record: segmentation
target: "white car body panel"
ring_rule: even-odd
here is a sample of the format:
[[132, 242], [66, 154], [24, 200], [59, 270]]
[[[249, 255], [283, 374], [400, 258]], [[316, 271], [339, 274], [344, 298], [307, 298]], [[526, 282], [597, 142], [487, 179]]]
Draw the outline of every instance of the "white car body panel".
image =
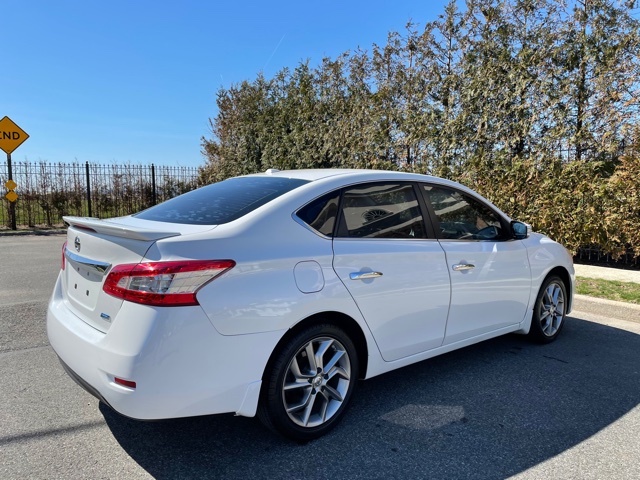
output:
[[[452, 295], [444, 344], [454, 343], [520, 323], [524, 317], [530, 300], [531, 277], [526, 247], [518, 240], [494, 242], [486, 241], [449, 240], [439, 242], [446, 253], [451, 280]], [[462, 264], [474, 265], [474, 269], [454, 271], [453, 266]]]
[[[568, 251], [560, 244], [541, 234], [533, 232], [527, 239], [521, 240], [527, 249], [531, 272], [532, 284], [531, 288], [529, 305], [532, 306], [544, 280], [554, 268], [560, 267], [566, 271], [569, 277], [568, 294], [568, 298], [569, 304], [567, 313], [569, 313], [573, 307], [573, 298], [576, 286], [575, 273], [572, 258]], [[525, 334], [529, 332], [532, 312], [530, 307], [518, 333]]]
[[[187, 309], [184, 316], [177, 317], [167, 308], [151, 307], [125, 302], [119, 314], [122, 321], [115, 321], [107, 335], [68, 315], [58, 282], [48, 309], [47, 333], [51, 344], [63, 362], [92, 387], [96, 389], [107, 403], [123, 415], [139, 419], [155, 419], [232, 412], [240, 409], [251, 383], [259, 381], [271, 351], [266, 347], [275, 345], [284, 332], [278, 331], [256, 334], [224, 337], [217, 333], [200, 307], [181, 307]], [[136, 391], [114, 383], [114, 377], [138, 380]]]
[[369, 360], [369, 375], [365, 378], [370, 378], [382, 374], [419, 362], [468, 346], [493, 338], [510, 333], [518, 332], [517, 327], [507, 327], [477, 336], [467, 338], [458, 342], [449, 344], [391, 362], [387, 362], [381, 358], [374, 358]]
[[158, 222], [154, 222], [135, 218], [130, 216], [120, 217], [104, 220], [91, 217], [81, 217], [63, 216], [63, 220], [71, 226], [81, 230], [90, 230], [100, 234], [144, 241], [154, 241], [163, 238], [211, 230], [216, 226], [184, 225], [178, 225], [171, 229], [159, 229]]
[[[425, 239], [401, 240], [334, 239], [334, 269], [351, 294], [371, 329], [383, 357], [388, 362], [441, 346], [444, 338], [450, 299], [450, 282], [444, 253], [438, 241]], [[359, 272], [382, 272], [382, 277], [361, 280], [351, 280], [350, 274]]]
[[[497, 242], [473, 241], [331, 239], [320, 234], [294, 216], [297, 209], [331, 190], [360, 183], [388, 180], [430, 182], [455, 188], [491, 205], [469, 189], [446, 180], [414, 174], [353, 170], [304, 170], [269, 174], [273, 176], [299, 178], [311, 181], [229, 223], [218, 225], [197, 225], [157, 222], [129, 216], [106, 221], [69, 217], [68, 248], [72, 254], [112, 265], [128, 263], [191, 260], [234, 260], [235, 266], [201, 288], [197, 294], [199, 305], [184, 307], [156, 307], [124, 301], [101, 291], [105, 276], [89, 275], [72, 259], [59, 276], [47, 311], [47, 329], [51, 344], [74, 378], [124, 415], [141, 419], [168, 418], [228, 412], [249, 416], [255, 415], [266, 363], [288, 332], [312, 318], [336, 315], [351, 319], [363, 334], [367, 367], [362, 376], [367, 378], [508, 332], [529, 332], [533, 305], [541, 285], [552, 268], [564, 269], [569, 278], [568, 293], [570, 305], [576, 280], [571, 259], [564, 247], [537, 233], [526, 239]], [[362, 281], [349, 280], [349, 273], [381, 270], [383, 277]], [[472, 262], [477, 268], [464, 272], [453, 272], [453, 263]], [[114, 383], [114, 376], [137, 381], [135, 390]], [[73, 249], [76, 236], [81, 246], [79, 253]], [[506, 263], [495, 258], [507, 255]]]
[[102, 291], [102, 285], [105, 278], [104, 274], [91, 267], [92, 260], [97, 259], [107, 265], [140, 262], [152, 242], [126, 238], [122, 238], [115, 242], [111, 236], [87, 231], [70, 227], [67, 232], [67, 251], [65, 255], [67, 265], [60, 278], [64, 295], [65, 303], [74, 314], [93, 327], [103, 332], [108, 331], [111, 326], [111, 320], [118, 312], [122, 305], [122, 300], [109, 295], [104, 295]]

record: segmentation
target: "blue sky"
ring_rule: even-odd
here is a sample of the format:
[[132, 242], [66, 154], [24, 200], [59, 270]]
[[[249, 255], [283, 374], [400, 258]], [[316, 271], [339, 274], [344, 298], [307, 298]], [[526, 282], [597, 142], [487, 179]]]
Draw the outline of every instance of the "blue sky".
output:
[[284, 67], [292, 67], [308, 59], [313, 67], [325, 56], [334, 58], [343, 52], [360, 47], [369, 51], [373, 43], [385, 44], [388, 31], [401, 31], [410, 19], [422, 25], [436, 18], [443, 11], [446, 0], [404, 1], [270, 1], [266, 2], [158, 1], [22, 1], [0, 0], [0, 118], [7, 115], [31, 136], [12, 155], [13, 161], [85, 162], [150, 164], [196, 166], [205, 163], [200, 151], [201, 136], [210, 136], [208, 120], [216, 115], [215, 97], [217, 90], [256, 76], [261, 70], [268, 78]]

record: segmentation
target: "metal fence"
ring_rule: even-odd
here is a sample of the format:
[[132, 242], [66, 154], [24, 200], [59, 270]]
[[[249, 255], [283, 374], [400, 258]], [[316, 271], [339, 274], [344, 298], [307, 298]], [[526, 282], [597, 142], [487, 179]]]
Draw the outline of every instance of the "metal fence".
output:
[[[12, 162], [12, 178], [17, 185], [15, 192], [18, 196], [15, 205], [16, 224], [19, 228], [32, 227], [54, 227], [63, 225], [62, 216], [67, 215], [107, 218], [131, 214], [193, 189], [197, 187], [198, 167], [189, 167], [123, 164], [105, 165], [77, 163]], [[11, 229], [10, 202], [3, 197], [0, 212], [0, 229]], [[4, 186], [8, 179], [8, 164], [0, 164], [0, 185]]]
[[593, 265], [597, 265], [620, 268], [635, 269], [640, 269], [640, 256], [636, 256], [632, 250], [627, 251], [626, 253], [615, 259], [610, 255], [602, 252], [602, 250], [597, 246], [590, 246], [586, 247], [580, 248], [574, 258], [577, 263], [581, 263]]

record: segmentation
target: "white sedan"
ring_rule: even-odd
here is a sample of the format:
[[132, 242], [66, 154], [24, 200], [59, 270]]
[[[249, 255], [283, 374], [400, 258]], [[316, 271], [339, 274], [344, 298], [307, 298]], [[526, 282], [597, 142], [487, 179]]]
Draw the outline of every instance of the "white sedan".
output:
[[575, 281], [572, 259], [564, 247], [504, 214], [487, 200], [460, 184], [434, 177], [393, 171], [327, 170], [276, 171], [229, 179], [188, 193], [131, 216], [109, 219], [64, 217], [70, 226], [62, 254], [62, 266], [47, 312], [48, 337], [70, 377], [121, 414], [138, 419], [160, 419], [232, 412], [244, 416], [259, 416], [267, 426], [297, 441], [322, 436], [337, 424], [347, 408], [359, 378], [365, 379], [506, 333], [525, 333], [538, 342], [552, 342], [559, 334], [572, 303]]

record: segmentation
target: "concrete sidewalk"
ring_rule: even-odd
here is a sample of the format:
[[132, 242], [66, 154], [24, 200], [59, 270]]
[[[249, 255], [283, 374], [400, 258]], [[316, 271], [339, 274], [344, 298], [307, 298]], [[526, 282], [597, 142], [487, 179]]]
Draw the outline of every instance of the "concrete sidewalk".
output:
[[611, 280], [618, 281], [640, 283], [640, 271], [634, 270], [628, 270], [613, 268], [587, 265], [575, 264], [576, 276], [597, 279]]

